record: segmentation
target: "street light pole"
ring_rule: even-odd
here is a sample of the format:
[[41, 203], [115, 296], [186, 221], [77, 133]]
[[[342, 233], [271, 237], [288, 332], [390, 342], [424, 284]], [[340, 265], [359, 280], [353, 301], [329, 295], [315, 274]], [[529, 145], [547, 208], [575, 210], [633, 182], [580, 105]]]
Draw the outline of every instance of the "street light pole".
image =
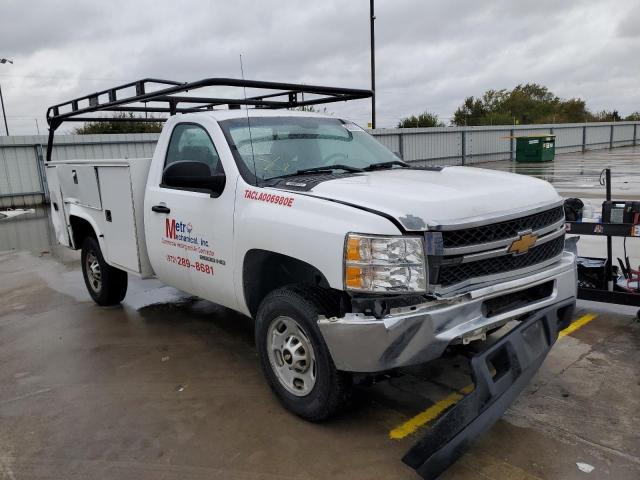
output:
[[374, 10], [374, 0], [370, 0], [370, 36], [371, 74], [371, 85], [372, 95], [371, 99], [372, 103], [372, 128], [376, 128], [376, 111], [375, 88], [375, 44], [374, 23], [375, 19]]
[[[0, 86], [0, 104], [2, 108], [3, 117], [5, 126], [6, 135], [9, 136], [8, 126], [7, 122], [6, 115], [3, 98], [2, 94], [1, 85]], [[5, 58], [1, 58], [3, 59], [0, 59], [0, 64], [3, 64], [8, 63], [13, 64], [13, 61], [9, 60]]]

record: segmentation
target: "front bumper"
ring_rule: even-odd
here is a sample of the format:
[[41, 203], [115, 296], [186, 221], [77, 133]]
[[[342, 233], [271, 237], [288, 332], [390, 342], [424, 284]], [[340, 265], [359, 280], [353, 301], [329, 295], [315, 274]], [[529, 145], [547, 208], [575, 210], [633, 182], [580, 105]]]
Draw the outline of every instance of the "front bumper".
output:
[[[378, 372], [398, 367], [419, 364], [440, 357], [449, 344], [455, 341], [475, 337], [516, 317], [547, 307], [558, 308], [568, 300], [575, 302], [576, 284], [575, 255], [565, 252], [558, 262], [549, 267], [521, 278], [476, 289], [459, 296], [402, 309], [381, 319], [361, 314], [349, 314], [341, 318], [320, 318], [318, 324], [337, 368], [344, 371], [363, 372]], [[490, 316], [485, 316], [483, 305], [487, 300], [533, 287], [550, 281], [554, 282], [550, 295], [535, 302]]]
[[569, 299], [530, 314], [523, 322], [484, 351], [473, 357], [470, 362], [474, 390], [437, 420], [428, 430], [426, 435], [413, 446], [403, 457], [403, 462], [414, 469], [424, 478], [436, 478], [465, 452], [475, 438], [491, 427], [518, 396], [538, 370], [557, 338], [559, 331], [570, 323], [576, 303]]

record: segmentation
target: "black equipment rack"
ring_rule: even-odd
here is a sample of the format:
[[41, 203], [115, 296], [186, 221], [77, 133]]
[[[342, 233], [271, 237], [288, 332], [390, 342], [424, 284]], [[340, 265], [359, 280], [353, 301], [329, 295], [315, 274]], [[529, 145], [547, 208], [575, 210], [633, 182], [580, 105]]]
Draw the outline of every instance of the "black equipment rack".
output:
[[[227, 105], [229, 109], [239, 109], [242, 105], [268, 109], [291, 108], [368, 98], [373, 94], [371, 90], [339, 88], [311, 85], [224, 78], [208, 78], [192, 82], [181, 82], [150, 78], [145, 78], [84, 96], [49, 107], [46, 113], [49, 131], [46, 160], [50, 162], [55, 131], [64, 122], [134, 121], [145, 122], [166, 121], [167, 118], [147, 117], [121, 118], [82, 116], [89, 113], [101, 112], [166, 113], [173, 115], [179, 113], [190, 113], [211, 110], [215, 107]], [[198, 97], [179, 94], [207, 87], [233, 88], [241, 95], [234, 98], [218, 97]], [[267, 91], [256, 96], [246, 97], [245, 92], [247, 88]]]
[[[604, 223], [574, 222], [572, 221], [565, 224], [567, 234], [603, 236], [607, 238], [607, 256], [605, 266], [605, 277], [608, 287], [612, 278], [612, 267], [613, 263], [612, 244], [612, 237], [640, 237], [640, 225], [621, 223]], [[615, 291], [609, 288], [605, 289], [584, 288], [578, 287], [578, 298], [581, 299], [599, 302], [635, 306], [640, 307], [640, 292], [636, 293], [632, 293], [620, 291]], [[605, 169], [606, 200], [611, 202], [611, 172], [609, 168]], [[637, 314], [640, 319], [640, 309]]]

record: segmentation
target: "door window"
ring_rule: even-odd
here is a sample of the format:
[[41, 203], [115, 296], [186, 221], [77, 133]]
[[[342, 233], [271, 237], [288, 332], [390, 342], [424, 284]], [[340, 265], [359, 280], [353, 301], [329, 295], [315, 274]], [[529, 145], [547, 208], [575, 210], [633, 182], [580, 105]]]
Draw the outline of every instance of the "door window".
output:
[[164, 168], [176, 162], [183, 161], [189, 161], [203, 163], [208, 166], [211, 175], [220, 174], [224, 173], [217, 150], [216, 150], [212, 141], [205, 129], [200, 126], [193, 124], [178, 124], [173, 130], [167, 152]]

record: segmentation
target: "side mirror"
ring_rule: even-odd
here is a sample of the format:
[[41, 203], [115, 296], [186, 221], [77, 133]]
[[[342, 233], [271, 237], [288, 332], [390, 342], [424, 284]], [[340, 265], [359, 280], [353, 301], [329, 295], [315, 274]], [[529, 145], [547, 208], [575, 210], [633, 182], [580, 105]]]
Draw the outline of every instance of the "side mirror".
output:
[[163, 186], [177, 188], [208, 191], [213, 196], [219, 196], [222, 192], [226, 182], [226, 178], [224, 174], [211, 174], [209, 165], [202, 162], [190, 161], [179, 161], [172, 163], [166, 167], [163, 173], [162, 180]]

